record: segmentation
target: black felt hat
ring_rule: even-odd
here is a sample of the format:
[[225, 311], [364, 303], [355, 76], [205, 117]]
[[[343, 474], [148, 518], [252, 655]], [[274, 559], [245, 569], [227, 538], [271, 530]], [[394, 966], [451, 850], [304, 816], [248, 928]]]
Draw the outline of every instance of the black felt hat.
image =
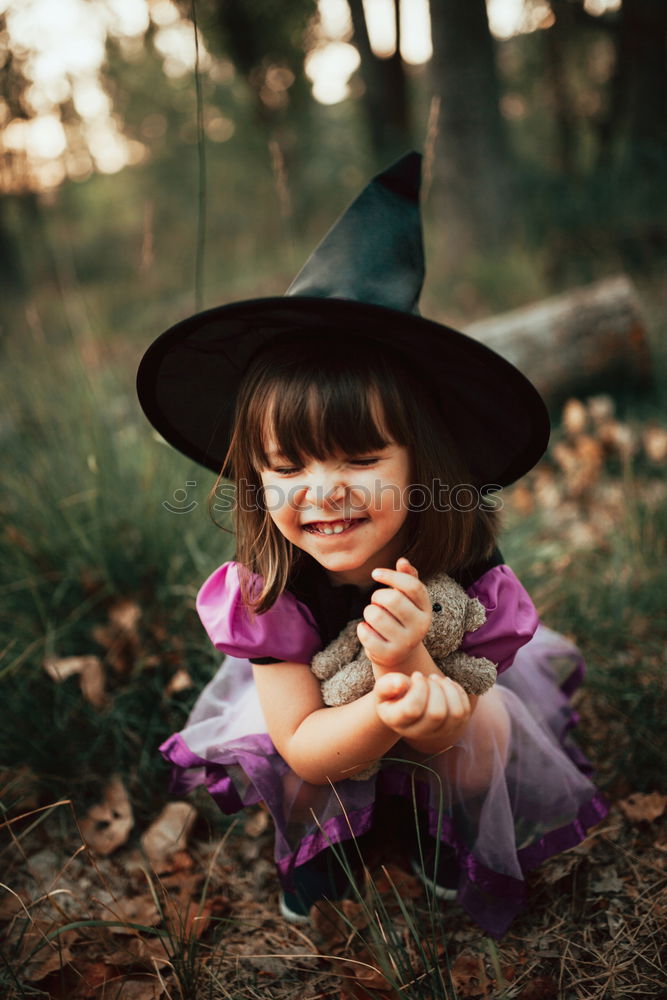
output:
[[284, 296], [241, 301], [204, 311], [176, 324], [160, 336], [147, 350], [138, 369], [137, 392], [146, 416], [161, 435], [180, 452], [219, 474], [229, 445], [236, 393], [248, 363], [261, 346], [281, 334], [302, 331], [335, 343], [336, 332], [352, 332], [396, 349], [421, 376], [439, 401], [448, 426], [477, 485], [508, 485], [532, 468], [546, 450], [550, 424], [544, 403], [532, 384], [510, 363], [471, 337], [418, 315], [418, 300], [425, 275], [419, 202], [421, 155], [412, 151], [374, 178], [338, 220], [302, 268]]

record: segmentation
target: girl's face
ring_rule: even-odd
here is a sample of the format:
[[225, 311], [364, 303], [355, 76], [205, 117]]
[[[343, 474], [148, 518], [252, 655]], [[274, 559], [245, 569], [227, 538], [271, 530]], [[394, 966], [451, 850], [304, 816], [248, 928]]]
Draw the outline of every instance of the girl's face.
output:
[[270, 436], [266, 442], [267, 464], [260, 472], [264, 493], [263, 501], [275, 525], [285, 538], [317, 560], [327, 571], [332, 581], [366, 587], [372, 583], [371, 572], [376, 567], [394, 568], [396, 560], [403, 552], [410, 480], [410, 463], [408, 449], [389, 440], [387, 446], [365, 455], [335, 454], [323, 460], [309, 459], [301, 468], [290, 464]]

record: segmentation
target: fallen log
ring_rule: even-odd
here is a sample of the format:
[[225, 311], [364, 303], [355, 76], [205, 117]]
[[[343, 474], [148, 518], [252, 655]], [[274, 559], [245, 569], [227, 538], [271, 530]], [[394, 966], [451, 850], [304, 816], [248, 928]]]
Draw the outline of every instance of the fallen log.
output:
[[522, 371], [536, 386], [549, 405], [557, 405], [569, 396], [589, 394], [602, 389], [606, 391], [647, 389], [651, 384], [650, 355], [646, 334], [646, 322], [636, 290], [627, 275], [618, 275], [470, 325], [465, 332], [499, 353]]

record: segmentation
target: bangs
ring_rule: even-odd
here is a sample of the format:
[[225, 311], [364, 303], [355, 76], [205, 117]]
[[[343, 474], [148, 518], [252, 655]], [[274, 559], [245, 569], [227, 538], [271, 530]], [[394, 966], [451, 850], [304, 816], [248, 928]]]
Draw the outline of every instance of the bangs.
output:
[[273, 363], [247, 400], [245, 428], [242, 436], [248, 461], [256, 468], [267, 468], [272, 457], [266, 452], [269, 443], [279, 451], [281, 457], [296, 465], [304, 465], [309, 458], [321, 461], [334, 454], [360, 455], [382, 449], [392, 441], [402, 445], [409, 444], [411, 433], [400, 388], [400, 374], [371, 356], [368, 348], [360, 347], [360, 337], [346, 346], [339, 336], [333, 341], [327, 357], [311, 346], [283, 364], [274, 354]]

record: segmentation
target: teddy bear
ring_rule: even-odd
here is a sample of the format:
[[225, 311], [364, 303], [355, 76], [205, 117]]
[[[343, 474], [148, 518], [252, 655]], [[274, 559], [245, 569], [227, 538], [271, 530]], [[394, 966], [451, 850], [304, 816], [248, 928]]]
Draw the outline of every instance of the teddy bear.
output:
[[[442, 572], [434, 577], [426, 585], [432, 608], [432, 621], [424, 640], [425, 647], [442, 672], [456, 681], [470, 694], [481, 695], [493, 685], [497, 676], [497, 666], [485, 657], [473, 657], [458, 650], [464, 633], [478, 629], [486, 620], [486, 610], [477, 598], [470, 598], [459, 584]], [[361, 618], [348, 623], [336, 639], [312, 658], [311, 670], [320, 681], [323, 699], [326, 705], [335, 706], [351, 702], [372, 690], [375, 680], [370, 662], [357, 636], [356, 630]], [[361, 780], [376, 772], [379, 766], [377, 762], [352, 777]]]

